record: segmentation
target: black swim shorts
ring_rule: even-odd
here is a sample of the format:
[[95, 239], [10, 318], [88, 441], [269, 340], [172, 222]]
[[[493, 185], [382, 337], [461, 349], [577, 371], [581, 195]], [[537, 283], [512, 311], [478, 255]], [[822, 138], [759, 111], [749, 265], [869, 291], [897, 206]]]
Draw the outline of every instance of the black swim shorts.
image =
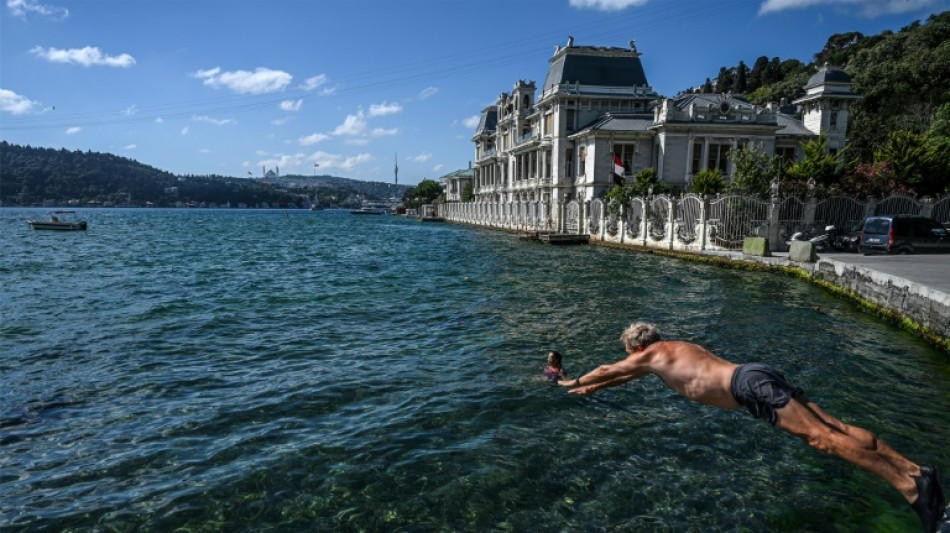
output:
[[774, 426], [777, 420], [776, 409], [783, 407], [796, 396], [803, 394], [803, 390], [790, 383], [783, 373], [772, 367], [761, 363], [751, 363], [738, 366], [732, 378], [731, 385], [732, 393], [737, 402], [746, 407], [754, 417], [767, 419]]

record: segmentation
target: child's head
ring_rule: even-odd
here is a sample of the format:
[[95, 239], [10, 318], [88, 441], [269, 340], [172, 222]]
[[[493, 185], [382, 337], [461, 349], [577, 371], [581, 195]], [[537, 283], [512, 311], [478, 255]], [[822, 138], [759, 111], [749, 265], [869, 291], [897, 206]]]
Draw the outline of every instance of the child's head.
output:
[[548, 365], [554, 368], [560, 368], [562, 365], [562, 355], [558, 351], [554, 350], [550, 350], [547, 357], [548, 361]]

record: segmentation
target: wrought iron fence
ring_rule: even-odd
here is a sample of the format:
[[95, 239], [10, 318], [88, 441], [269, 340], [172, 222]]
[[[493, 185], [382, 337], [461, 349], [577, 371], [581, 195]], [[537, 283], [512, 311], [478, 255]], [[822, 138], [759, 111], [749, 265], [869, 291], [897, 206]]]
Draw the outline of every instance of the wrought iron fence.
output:
[[593, 199], [590, 204], [589, 222], [590, 234], [598, 234], [600, 230], [600, 224], [604, 214], [603, 203], [602, 199]]
[[676, 238], [678, 242], [687, 245], [691, 244], [697, 240], [697, 227], [701, 220], [703, 212], [703, 200], [701, 196], [694, 194], [687, 194], [678, 201], [676, 205]]
[[760, 236], [764, 237], [768, 235], [768, 214], [769, 202], [763, 201], [753, 197], [736, 195], [729, 195], [710, 200], [709, 231], [709, 238], [711, 243], [718, 247], [731, 250], [742, 248], [744, 238], [751, 236]]
[[629, 238], [636, 239], [641, 236], [641, 225], [644, 217], [645, 207], [644, 200], [640, 198], [632, 198], [624, 215], [624, 219], [626, 230], [626, 234]]
[[829, 224], [844, 232], [869, 215], [918, 214], [930, 217], [942, 223], [950, 223], [950, 195], [935, 199], [918, 199], [903, 195], [896, 195], [877, 201], [873, 199], [862, 200], [841, 196], [821, 200], [791, 196], [766, 200], [746, 196], [730, 195], [706, 198], [690, 194], [676, 198], [664, 196], [636, 197], [623, 206], [608, 205], [601, 199], [592, 199], [588, 205], [575, 200], [563, 204], [555, 201], [454, 203], [438, 205], [439, 215], [447, 220], [507, 229], [561, 231], [571, 234], [587, 233], [595, 238], [636, 243], [649, 246], [714, 249], [740, 249], [746, 236], [770, 237], [775, 245], [782, 246], [794, 232], [820, 229]]

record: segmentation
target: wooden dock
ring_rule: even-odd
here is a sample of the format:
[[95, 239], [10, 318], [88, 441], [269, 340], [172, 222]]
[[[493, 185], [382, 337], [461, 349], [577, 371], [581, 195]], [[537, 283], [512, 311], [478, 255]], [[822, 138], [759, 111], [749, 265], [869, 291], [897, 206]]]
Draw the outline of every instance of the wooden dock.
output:
[[539, 241], [549, 244], [558, 245], [581, 244], [589, 244], [589, 235], [570, 234], [552, 233], [543, 233], [538, 236]]

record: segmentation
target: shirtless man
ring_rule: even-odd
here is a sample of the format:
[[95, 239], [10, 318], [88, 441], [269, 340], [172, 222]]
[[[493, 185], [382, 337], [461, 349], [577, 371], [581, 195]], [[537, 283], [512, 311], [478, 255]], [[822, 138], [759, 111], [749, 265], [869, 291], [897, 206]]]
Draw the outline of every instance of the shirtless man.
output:
[[847, 424], [828, 414], [807, 398], [801, 389], [791, 384], [780, 371], [766, 365], [756, 363], [740, 365], [724, 360], [699, 345], [674, 341], [661, 341], [655, 325], [636, 323], [629, 326], [620, 337], [629, 356], [625, 360], [600, 367], [576, 379], [558, 381], [561, 386], [571, 387], [571, 394], [587, 395], [606, 387], [616, 386], [649, 374], [655, 374], [669, 387], [688, 399], [721, 408], [736, 409], [744, 406], [756, 417], [766, 419], [773, 425], [801, 438], [815, 449], [835, 455], [881, 477], [897, 489], [920, 516], [926, 533], [934, 533], [943, 517], [944, 497], [937, 468], [928, 466], [920, 466], [903, 457], [869, 431]]

